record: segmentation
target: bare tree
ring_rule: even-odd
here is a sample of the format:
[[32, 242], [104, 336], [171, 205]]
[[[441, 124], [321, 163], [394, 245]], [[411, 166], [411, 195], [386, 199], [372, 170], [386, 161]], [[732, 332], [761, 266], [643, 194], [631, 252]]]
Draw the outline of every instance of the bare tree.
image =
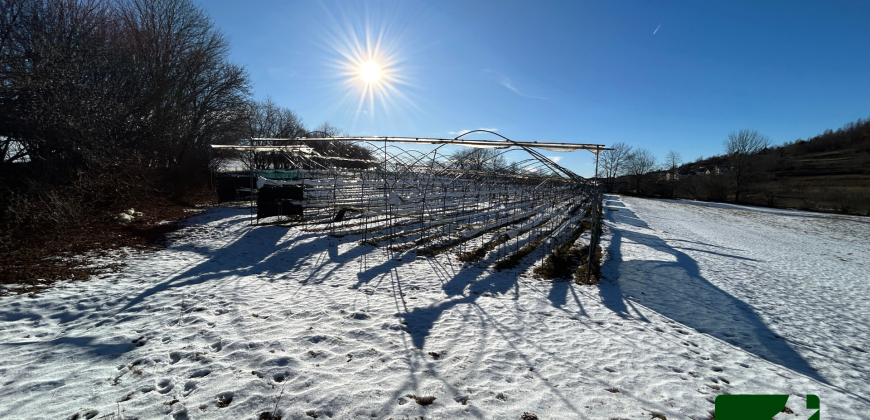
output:
[[251, 138], [277, 138], [298, 137], [304, 134], [306, 130], [300, 117], [290, 109], [282, 107], [275, 103], [269, 96], [264, 99], [265, 100], [248, 102], [249, 114], [246, 124]]
[[132, 52], [136, 70], [134, 87], [142, 94], [134, 115], [141, 122], [139, 130], [147, 147], [146, 153], [152, 160], [152, 164], [185, 171], [195, 170], [208, 164], [209, 144], [226, 141], [243, 135], [249, 89], [247, 75], [242, 67], [228, 61], [229, 41], [205, 14], [203, 10], [190, 0], [119, 0], [115, 15], [120, 27], [119, 50]]
[[347, 134], [341, 129], [333, 125], [327, 121], [316, 127], [313, 131], [314, 132], [327, 137], [333, 137], [344, 136]]
[[50, 178], [64, 178], [79, 167], [112, 155], [123, 125], [119, 123], [127, 113], [129, 99], [120, 87], [124, 81], [123, 72], [118, 71], [123, 61], [109, 47], [114, 32], [109, 22], [112, 10], [104, 3], [97, 0], [35, 0], [31, 1], [3, 1], [0, 7], [0, 111], [0, 131], [5, 148], [12, 142], [19, 148], [17, 155], [29, 157], [31, 165]]
[[664, 187], [666, 192], [670, 198], [674, 198], [678, 179], [678, 168], [682, 163], [680, 153], [672, 150], [669, 150], [668, 154], [666, 155], [664, 165], [663, 165], [668, 172], [668, 180]]
[[508, 170], [509, 166], [506, 161], [502, 153], [503, 151], [497, 149], [473, 148], [462, 147], [450, 155], [450, 159], [459, 167], [464, 170], [479, 171], [494, 170], [492, 171], [504, 170]]
[[665, 158], [665, 164], [670, 172], [671, 171], [672, 175], [675, 175], [678, 167], [682, 164], [681, 156], [680, 153], [672, 150], [669, 151]]
[[606, 150], [601, 152], [601, 164], [604, 175], [607, 180], [608, 191], [613, 191], [616, 177], [620, 175], [623, 168], [622, 167], [632, 148], [624, 143], [620, 142], [611, 146], [611, 150]]
[[[249, 101], [247, 107], [246, 129], [245, 136], [251, 145], [269, 146], [279, 142], [264, 140], [252, 140], [256, 138], [292, 138], [302, 136], [307, 132], [300, 117], [290, 109], [279, 106], [269, 96], [263, 100]], [[242, 162], [247, 167], [264, 169], [271, 168], [283, 168], [288, 164], [288, 160], [278, 152], [234, 152], [236, 159]]]
[[625, 173], [633, 178], [635, 182], [635, 190], [636, 194], [643, 194], [643, 184], [647, 174], [656, 168], [656, 160], [653, 154], [648, 149], [637, 149], [629, 154], [626, 158], [624, 163]]
[[[363, 168], [370, 167], [373, 163], [367, 162], [373, 159], [373, 151], [363, 143], [358, 142], [338, 141], [330, 141], [328, 142], [314, 142], [308, 143], [315, 151], [324, 156], [333, 157], [327, 164], [347, 168]], [[342, 129], [333, 125], [327, 121], [315, 128], [309, 135], [321, 137], [336, 137], [347, 136], [347, 133]]]
[[[203, 187], [208, 175], [210, 144], [227, 143], [243, 138], [249, 84], [244, 68], [229, 62], [229, 42], [193, 0], [1, 0], [0, 5], [0, 151], [4, 156], [0, 163], [0, 227], [20, 202], [41, 202], [39, 190], [49, 191], [93, 214], [129, 202], [145, 199], [145, 193]], [[13, 193], [22, 200], [12, 202]]]
[[756, 176], [755, 170], [752, 159], [752, 155], [761, 151], [769, 146], [770, 141], [768, 137], [758, 133], [756, 130], [744, 129], [730, 133], [724, 143], [725, 151], [729, 158], [731, 166], [730, 171], [731, 184], [735, 194], [735, 202], [740, 202], [740, 194], [746, 187]]

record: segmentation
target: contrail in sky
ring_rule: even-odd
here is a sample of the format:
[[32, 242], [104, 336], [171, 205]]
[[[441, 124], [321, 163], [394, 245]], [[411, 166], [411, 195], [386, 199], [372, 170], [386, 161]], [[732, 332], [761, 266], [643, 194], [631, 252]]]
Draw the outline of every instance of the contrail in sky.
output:
[[661, 24], [660, 23], [653, 33], [654, 36], [660, 27], [661, 25]]

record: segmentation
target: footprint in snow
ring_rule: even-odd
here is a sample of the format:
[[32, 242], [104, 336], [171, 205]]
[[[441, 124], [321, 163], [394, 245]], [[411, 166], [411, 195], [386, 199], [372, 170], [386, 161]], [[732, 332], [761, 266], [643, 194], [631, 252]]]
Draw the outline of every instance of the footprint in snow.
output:
[[88, 410], [82, 413], [77, 413], [73, 415], [69, 420], [90, 419], [96, 417], [99, 412], [96, 410]]
[[165, 394], [171, 391], [174, 387], [170, 379], [161, 379], [157, 384], [157, 392], [162, 393], [160, 394]]
[[234, 396], [234, 392], [224, 392], [216, 395], [217, 401], [217, 406], [220, 408], [224, 408], [228, 406], [232, 403]]
[[186, 397], [195, 390], [198, 388], [196, 381], [187, 381], [184, 387], [184, 391], [182, 395]]

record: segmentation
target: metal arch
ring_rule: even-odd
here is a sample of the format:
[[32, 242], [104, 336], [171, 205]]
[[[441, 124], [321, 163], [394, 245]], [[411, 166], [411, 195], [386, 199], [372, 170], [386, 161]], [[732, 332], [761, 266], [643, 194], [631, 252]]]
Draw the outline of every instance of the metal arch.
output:
[[459, 140], [460, 138], [472, 133], [479, 132], [483, 132], [493, 134], [500, 137], [505, 140], [512, 142], [514, 141], [493, 131], [483, 129], [479, 129], [477, 130], [472, 130], [465, 133], [463, 133], [455, 137], [454, 140]]

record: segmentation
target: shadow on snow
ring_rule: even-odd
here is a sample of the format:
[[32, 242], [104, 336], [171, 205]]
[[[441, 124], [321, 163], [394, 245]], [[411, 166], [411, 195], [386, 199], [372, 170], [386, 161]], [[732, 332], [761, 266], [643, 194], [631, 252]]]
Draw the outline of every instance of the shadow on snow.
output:
[[[679, 249], [669, 245], [659, 237], [639, 231], [611, 228], [612, 240], [607, 250], [608, 260], [604, 265], [604, 276], [610, 280], [601, 283], [599, 292], [606, 306], [621, 316], [627, 316], [632, 302], [637, 302], [650, 309], [677, 322], [741, 348], [771, 362], [781, 365], [823, 382], [828, 383], [810, 365], [781, 338], [768, 328], [751, 306], [739, 300], [715, 286], [701, 275], [697, 262]], [[623, 260], [622, 245], [627, 242], [639, 244], [670, 255], [676, 261]], [[607, 222], [626, 224], [648, 230], [649, 226], [628, 209], [620, 207], [619, 211], [605, 212]], [[717, 254], [731, 258], [743, 258], [725, 254]]]

